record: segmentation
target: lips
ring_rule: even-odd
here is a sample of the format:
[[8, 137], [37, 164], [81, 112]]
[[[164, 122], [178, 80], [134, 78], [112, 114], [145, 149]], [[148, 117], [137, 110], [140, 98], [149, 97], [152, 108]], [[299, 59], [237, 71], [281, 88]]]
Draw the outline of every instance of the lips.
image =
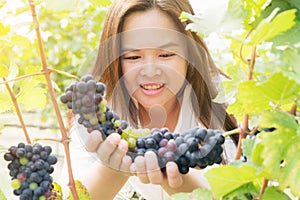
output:
[[159, 83], [147, 83], [145, 84], [140, 84], [140, 88], [141, 87], [143, 93], [148, 96], [155, 96], [161, 93], [164, 89], [165, 84]]

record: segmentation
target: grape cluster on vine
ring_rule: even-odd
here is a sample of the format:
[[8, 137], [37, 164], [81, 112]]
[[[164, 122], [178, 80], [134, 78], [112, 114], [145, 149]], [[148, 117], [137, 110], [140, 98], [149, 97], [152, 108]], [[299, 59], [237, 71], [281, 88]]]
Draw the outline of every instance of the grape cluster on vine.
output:
[[50, 174], [53, 173], [54, 169], [53, 165], [57, 163], [57, 156], [51, 155], [52, 149], [50, 146], [42, 146], [41, 144], [37, 143], [33, 145], [29, 144], [25, 144], [21, 142], [16, 146], [11, 146], [8, 150], [4, 155], [4, 159], [10, 162], [8, 165], [8, 169], [10, 170], [9, 175], [13, 178], [11, 183], [13, 190], [14, 194], [20, 197], [20, 200], [45, 200], [56, 195], [52, 192], [53, 186], [53, 179]]
[[60, 98], [62, 103], [66, 104], [69, 109], [72, 109], [72, 112], [79, 115], [78, 123], [86, 127], [89, 133], [95, 130], [99, 130], [102, 134], [104, 141], [108, 135], [115, 132], [120, 134], [122, 138], [128, 142], [129, 149], [128, 153], [134, 162], [135, 157], [144, 155], [147, 151], [155, 152], [158, 158], [159, 165], [163, 171], [167, 162], [172, 161], [176, 162], [181, 173], [184, 174], [188, 173], [190, 167], [197, 167], [204, 168], [215, 163], [220, 164], [222, 160], [223, 145], [225, 140], [220, 130], [207, 129], [198, 127], [187, 131], [181, 134], [171, 132], [166, 128], [155, 128], [151, 130], [147, 129], [135, 129], [129, 126], [127, 122], [120, 119], [119, 115], [110, 109], [104, 97], [106, 88], [105, 84], [96, 81], [92, 75], [84, 75], [79, 82], [75, 82], [65, 89], [65, 93]]

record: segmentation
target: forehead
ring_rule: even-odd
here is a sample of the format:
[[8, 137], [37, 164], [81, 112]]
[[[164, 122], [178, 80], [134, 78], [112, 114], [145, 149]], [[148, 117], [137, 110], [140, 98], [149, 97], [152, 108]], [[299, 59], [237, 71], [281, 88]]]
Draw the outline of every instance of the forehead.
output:
[[166, 29], [148, 28], [144, 28], [142, 29], [138, 29], [120, 33], [121, 43], [121, 48], [122, 52], [126, 51], [130, 51], [138, 49], [151, 48], [156, 48], [169, 50], [178, 51], [183, 50], [185, 47], [185, 42], [186, 36], [183, 34], [179, 32], [171, 30]]
[[120, 34], [121, 42], [121, 48], [122, 52], [130, 50], [146, 48], [159, 48], [176, 51], [179, 51], [179, 49], [183, 49], [185, 45], [185, 35], [180, 32], [179, 29], [173, 19], [166, 13], [156, 9], [152, 9], [145, 11], [138, 11], [131, 14], [127, 16], [124, 20], [122, 31]]

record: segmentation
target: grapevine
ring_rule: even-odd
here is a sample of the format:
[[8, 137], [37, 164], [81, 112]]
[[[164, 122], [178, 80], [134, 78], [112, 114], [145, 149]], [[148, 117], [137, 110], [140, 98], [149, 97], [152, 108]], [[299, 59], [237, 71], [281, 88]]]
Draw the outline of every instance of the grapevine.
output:
[[126, 121], [120, 119], [119, 115], [112, 110], [107, 104], [105, 97], [106, 85], [100, 82], [96, 82], [92, 75], [85, 75], [78, 81], [73, 83], [65, 89], [65, 93], [60, 98], [61, 102], [67, 106], [75, 114], [79, 115], [78, 123], [86, 127], [89, 133], [95, 130], [101, 131], [103, 140], [111, 134], [115, 132], [128, 142], [129, 150], [126, 154], [130, 155], [133, 161], [138, 156], [143, 156], [147, 151], [151, 151], [155, 152], [158, 158], [159, 165], [163, 171], [167, 162], [174, 161], [177, 165], [180, 173], [184, 174], [188, 173], [190, 167], [192, 168], [197, 167], [204, 168], [215, 163], [220, 164], [222, 161], [222, 154], [223, 150], [222, 145], [225, 140], [222, 131], [197, 127], [186, 131], [183, 133], [172, 133], [168, 128], [138, 129], [130, 127]]

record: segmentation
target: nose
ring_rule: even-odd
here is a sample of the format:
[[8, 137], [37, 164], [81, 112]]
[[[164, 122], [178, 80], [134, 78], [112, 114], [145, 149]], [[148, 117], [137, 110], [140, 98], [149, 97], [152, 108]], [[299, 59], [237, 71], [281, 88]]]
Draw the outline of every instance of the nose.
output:
[[153, 77], [161, 75], [161, 66], [160, 66], [161, 64], [154, 59], [148, 59], [144, 62], [143, 66], [141, 66], [140, 74], [143, 76]]

